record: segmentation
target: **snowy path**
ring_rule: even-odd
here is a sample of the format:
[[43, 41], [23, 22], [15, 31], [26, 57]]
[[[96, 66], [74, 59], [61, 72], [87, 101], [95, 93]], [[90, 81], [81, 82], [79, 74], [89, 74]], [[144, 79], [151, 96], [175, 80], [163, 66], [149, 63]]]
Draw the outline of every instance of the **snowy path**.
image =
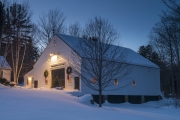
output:
[[127, 103], [119, 104], [113, 104], [105, 103], [102, 108], [98, 108], [98, 104], [92, 105], [90, 104], [89, 99], [91, 99], [91, 95], [86, 95], [82, 97], [77, 97], [73, 96], [67, 92], [62, 91], [58, 90], [38, 90], [32, 89], [10, 88], [0, 86], [0, 120], [120, 120], [118, 119], [125, 120], [180, 120], [180, 109], [171, 109], [157, 108], [157, 102], [152, 102], [139, 105], [131, 104]]

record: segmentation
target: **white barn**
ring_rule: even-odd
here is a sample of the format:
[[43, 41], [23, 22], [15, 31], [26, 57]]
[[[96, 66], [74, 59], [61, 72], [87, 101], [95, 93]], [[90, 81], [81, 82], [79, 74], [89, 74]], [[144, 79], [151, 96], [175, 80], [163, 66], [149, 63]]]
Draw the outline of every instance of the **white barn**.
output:
[[12, 70], [10, 66], [6, 60], [3, 56], [0, 56], [0, 78], [4, 78], [8, 81], [10, 82], [11, 80], [11, 72]]
[[[85, 85], [84, 84], [78, 76], [71, 74], [70, 75], [70, 76], [67, 75], [66, 71], [69, 66], [68, 61], [71, 61], [71, 55], [72, 50], [74, 50], [76, 46], [81, 39], [81, 38], [74, 37], [66, 35], [60, 34], [56, 34], [58, 35], [55, 35], [47, 46], [42, 54], [35, 64], [32, 70], [27, 73], [24, 77], [24, 80], [25, 86], [33, 88], [49, 88], [54, 87], [53, 84], [58, 76], [59, 78], [61, 83], [61, 87], [62, 87], [66, 90], [73, 90], [78, 89], [83, 92], [96, 95], [98, 92], [92, 90]], [[132, 71], [128, 76], [128, 78], [132, 78], [130, 79], [135, 82], [135, 85], [130, 85], [121, 89], [114, 91], [106, 91], [101, 94], [106, 95], [123, 95], [128, 96], [126, 95], [139, 96], [156, 96], [160, 95], [160, 68], [156, 65], [150, 61], [132, 50], [128, 48], [122, 48], [125, 49], [128, 54], [129, 57], [130, 55]], [[45, 70], [46, 72], [47, 77], [45, 79], [44, 73], [45, 75]], [[68, 78], [67, 77], [70, 77], [70, 79]]]

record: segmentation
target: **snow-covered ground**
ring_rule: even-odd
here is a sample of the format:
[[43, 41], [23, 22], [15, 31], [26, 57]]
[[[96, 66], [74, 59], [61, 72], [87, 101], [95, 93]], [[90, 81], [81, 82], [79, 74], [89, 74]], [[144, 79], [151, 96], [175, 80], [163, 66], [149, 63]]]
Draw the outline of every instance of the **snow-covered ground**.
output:
[[102, 108], [98, 108], [98, 104], [93, 104], [95, 105], [90, 104], [89, 100], [92, 99], [91, 95], [86, 95], [79, 97], [75, 97], [80, 93], [75, 92], [71, 92], [60, 90], [56, 90], [34, 89], [29, 89], [20, 87], [18, 88], [11, 88], [4, 86], [0, 84], [0, 120], [121, 120], [176, 120], [180, 120], [180, 108], [175, 108], [171, 106], [163, 106], [166, 100], [162, 100], [157, 102], [149, 102], [142, 104], [132, 104], [128, 103], [118, 104], [110, 104], [107, 102], [104, 103]]

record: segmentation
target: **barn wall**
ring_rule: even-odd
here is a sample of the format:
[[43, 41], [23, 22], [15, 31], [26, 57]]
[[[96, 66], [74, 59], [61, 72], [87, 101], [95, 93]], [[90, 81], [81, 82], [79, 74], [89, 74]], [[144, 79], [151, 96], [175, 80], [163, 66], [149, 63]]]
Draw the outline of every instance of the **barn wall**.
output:
[[[136, 86], [134, 86], [131, 84], [127, 86], [119, 89], [120, 90], [112, 91], [103, 91], [103, 95], [160, 95], [160, 70], [158, 69], [151, 68], [140, 66], [131, 65], [132, 69], [132, 72], [127, 77], [123, 79], [123, 82], [119, 82], [118, 85], [113, 85], [113, 86], [108, 88], [108, 90], [113, 90], [111, 89], [117, 88], [121, 86], [123, 86], [130, 82], [132, 83], [133, 80], [135, 80], [136, 84]], [[82, 91], [86, 93], [93, 94], [98, 94], [98, 91], [94, 91], [86, 86], [82, 81]], [[114, 82], [113, 80], [112, 82]]]
[[[24, 76], [25, 78], [25, 80], [27, 80], [27, 76], [33, 76], [33, 80], [38, 80], [38, 88], [44, 87], [45, 88], [51, 88], [52, 84], [52, 79], [51, 72], [54, 68], [55, 69], [65, 68], [65, 89], [74, 89], [74, 79], [75, 75], [71, 74], [70, 75], [71, 81], [72, 79], [71, 83], [68, 83], [66, 71], [66, 69], [69, 65], [69, 61], [71, 60], [71, 48], [58, 37], [56, 36], [55, 35], [44, 51], [34, 66], [33, 70], [29, 73], [28, 73]], [[58, 54], [58, 61], [51, 61], [50, 53], [57, 54]], [[44, 73], [45, 69], [46, 71], [47, 69], [49, 74], [47, 78], [48, 82], [48, 85], [45, 85], [45, 80]], [[58, 64], [64, 64], [64, 65], [57, 67], [55, 67], [51, 68], [52, 65], [56, 65]], [[55, 39], [56, 46], [54, 46], [54, 41]], [[27, 84], [26, 82], [25, 84]]]

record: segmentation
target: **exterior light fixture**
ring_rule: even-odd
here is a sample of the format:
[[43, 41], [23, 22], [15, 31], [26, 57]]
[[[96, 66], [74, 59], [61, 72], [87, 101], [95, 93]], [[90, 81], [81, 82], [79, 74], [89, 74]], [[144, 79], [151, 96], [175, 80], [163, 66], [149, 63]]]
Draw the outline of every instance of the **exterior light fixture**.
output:
[[50, 56], [53, 56], [53, 53], [50, 53]]
[[28, 80], [31, 81], [32, 79], [32, 77], [28, 77]]
[[51, 58], [51, 61], [56, 61], [57, 59], [57, 55], [53, 55]]
[[116, 78], [114, 81], [115, 86], [116, 85], [118, 85], [118, 80]]

